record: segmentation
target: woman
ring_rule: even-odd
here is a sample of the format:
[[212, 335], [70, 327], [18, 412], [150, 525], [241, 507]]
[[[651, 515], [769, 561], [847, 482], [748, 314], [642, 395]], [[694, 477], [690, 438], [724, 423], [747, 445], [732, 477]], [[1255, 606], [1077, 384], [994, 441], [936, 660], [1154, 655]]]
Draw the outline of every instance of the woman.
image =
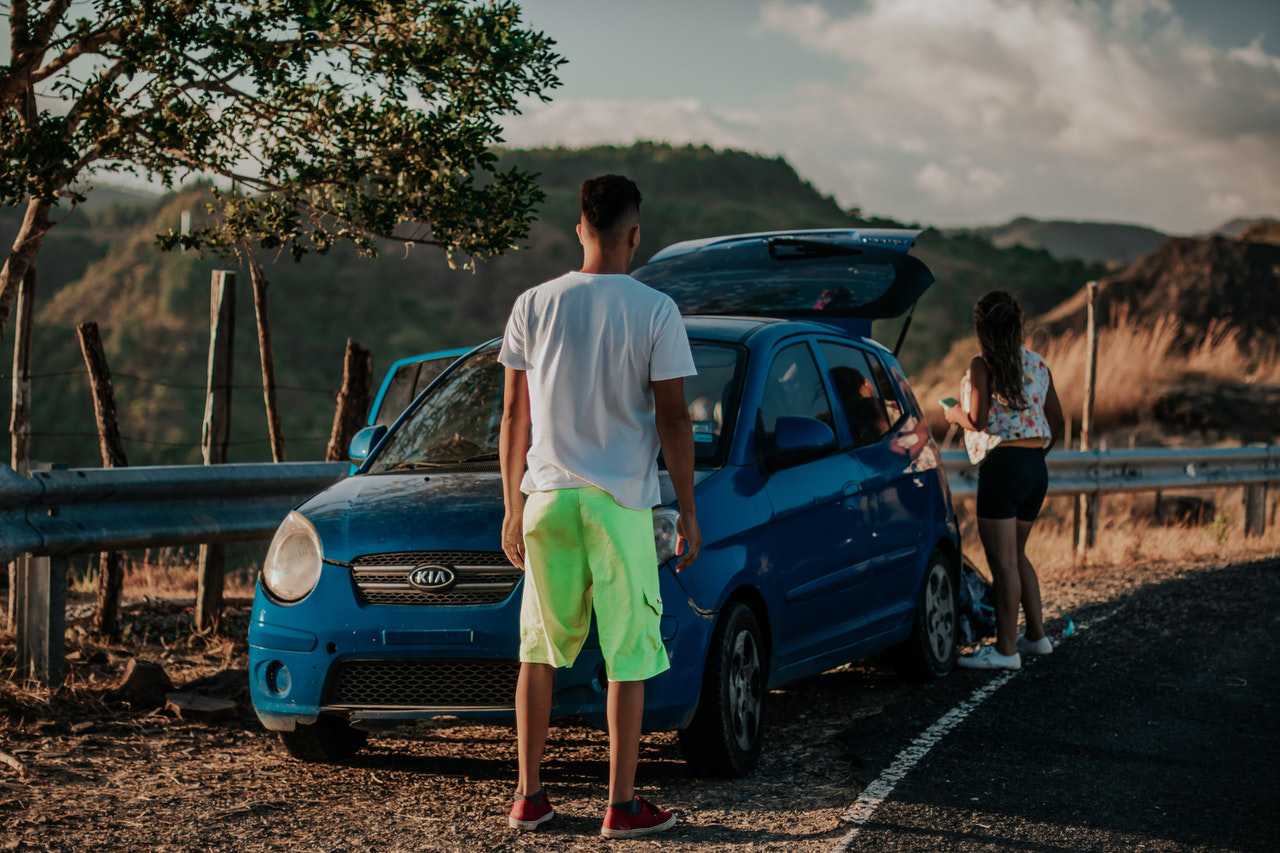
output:
[[[959, 659], [960, 666], [978, 669], [1019, 669], [1022, 654], [1050, 654], [1054, 648], [1044, 632], [1038, 577], [1026, 554], [1026, 544], [1044, 500], [1049, 482], [1044, 453], [1063, 433], [1063, 415], [1049, 369], [1039, 355], [1023, 346], [1022, 309], [1010, 294], [999, 290], [985, 295], [974, 308], [974, 324], [982, 354], [973, 358], [963, 380], [960, 404], [946, 407], [946, 419], [965, 429], [965, 443], [971, 462], [980, 465], [977, 494], [978, 527], [993, 578], [996, 599], [997, 641]], [[1025, 635], [1017, 635], [1019, 603], [1027, 619]]]

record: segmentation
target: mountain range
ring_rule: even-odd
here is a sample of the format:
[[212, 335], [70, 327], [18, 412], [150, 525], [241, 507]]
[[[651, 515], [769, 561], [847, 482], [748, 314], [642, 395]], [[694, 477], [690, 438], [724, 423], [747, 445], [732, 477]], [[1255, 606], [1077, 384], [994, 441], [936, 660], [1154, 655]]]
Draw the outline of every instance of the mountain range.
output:
[[[522, 290], [575, 266], [581, 257], [573, 229], [578, 213], [578, 187], [584, 176], [617, 171], [633, 177], [644, 192], [642, 238], [637, 263], [669, 243], [690, 238], [769, 229], [862, 225], [893, 226], [899, 223], [849, 212], [808, 183], [783, 159], [701, 147], [640, 143], [630, 146], [506, 151], [501, 160], [537, 172], [546, 199], [528, 238], [519, 249], [468, 272], [451, 270], [438, 251], [384, 241], [377, 259], [362, 258], [346, 247], [299, 261], [259, 252], [269, 282], [269, 307], [287, 459], [319, 459], [330, 424], [345, 342], [349, 336], [373, 350], [378, 377], [391, 361], [404, 355], [479, 342], [499, 333], [512, 301]], [[91, 190], [89, 204], [60, 213], [40, 255], [33, 348], [33, 457], [73, 465], [98, 465], [91, 404], [73, 327], [85, 319], [98, 321], [114, 378], [122, 431], [132, 464], [197, 462], [207, 352], [210, 273], [217, 268], [235, 268], [234, 260], [158, 250], [154, 235], [177, 226], [185, 210], [199, 223], [207, 191], [199, 186], [153, 198], [107, 187]], [[985, 291], [999, 287], [1014, 292], [1033, 316], [1050, 310], [1107, 271], [1097, 250], [1084, 253], [1090, 260], [1056, 256], [1050, 248], [1000, 240], [981, 229], [961, 232], [926, 229], [915, 252], [934, 270], [938, 282], [920, 303], [902, 357], [910, 372], [942, 357], [969, 329], [971, 303]], [[246, 273], [240, 271], [236, 315], [231, 459], [238, 462], [268, 458], [252, 303]], [[11, 240], [20, 211], [0, 209], [0, 239]], [[877, 324], [876, 336], [892, 346], [901, 321]]]

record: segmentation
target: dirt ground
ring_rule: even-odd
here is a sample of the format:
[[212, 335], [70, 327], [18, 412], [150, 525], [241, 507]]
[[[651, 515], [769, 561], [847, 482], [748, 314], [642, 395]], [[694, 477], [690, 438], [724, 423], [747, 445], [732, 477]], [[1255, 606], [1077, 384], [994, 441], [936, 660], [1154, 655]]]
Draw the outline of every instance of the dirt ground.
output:
[[[607, 763], [607, 739], [602, 732], [570, 725], [554, 728], [544, 778], [560, 817], [542, 833], [516, 836], [504, 824], [516, 767], [513, 732], [508, 727], [447, 724], [427, 726], [406, 736], [378, 737], [348, 766], [316, 766], [293, 761], [243, 706], [238, 716], [217, 725], [180, 720], [162, 710], [140, 711], [106, 698], [131, 654], [161, 662], [178, 686], [218, 672], [242, 672], [248, 601], [234, 601], [219, 635], [190, 635], [189, 602], [152, 600], [131, 603], [126, 618], [133, 628], [126, 643], [98, 646], [84, 629], [88, 608], [72, 607], [71, 675], [66, 686], [53, 696], [0, 681], [0, 750], [15, 760], [0, 765], [0, 849], [421, 850], [597, 849]], [[900, 747], [987, 676], [963, 671], [930, 686], [909, 682], [873, 662], [841, 668], [769, 695], [767, 740], [761, 765], [748, 779], [730, 781], [689, 778], [672, 733], [644, 737], [639, 792], [682, 813], [680, 827], [656, 841], [611, 843], [611, 848], [827, 850], [844, 832], [841, 814]], [[1175, 577], [1208, 570], [1212, 562], [1163, 562], [1045, 572], [1045, 604], [1059, 631], [1065, 616]], [[12, 637], [0, 638], [0, 672], [13, 669]]]

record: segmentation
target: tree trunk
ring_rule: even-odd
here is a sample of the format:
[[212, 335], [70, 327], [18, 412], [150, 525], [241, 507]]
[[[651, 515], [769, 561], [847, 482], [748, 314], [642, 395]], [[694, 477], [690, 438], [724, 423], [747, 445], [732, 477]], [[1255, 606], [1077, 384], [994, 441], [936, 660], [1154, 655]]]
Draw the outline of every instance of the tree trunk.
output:
[[[88, 374], [100, 446], [100, 454], [103, 468], [127, 467], [128, 463], [119, 430], [112, 382], [97, 324], [92, 321], [77, 325], [77, 334]], [[118, 635], [120, 628], [119, 614], [124, 572], [123, 555], [118, 552], [103, 552], [100, 556], [94, 626], [99, 633], [111, 637]]]
[[46, 199], [32, 198], [28, 202], [25, 214], [9, 253], [0, 269], [0, 330], [7, 321], [18, 284], [25, 276], [27, 270], [33, 268], [42, 240], [52, 225], [48, 215], [52, 202]]
[[349, 444], [355, 433], [363, 426], [369, 410], [372, 381], [372, 353], [348, 338], [344, 358], [343, 381], [337, 399], [337, 404], [330, 437], [325, 454], [326, 461], [340, 461], [346, 459]]
[[[10, 424], [11, 444], [11, 466], [17, 474], [27, 475], [30, 465], [30, 344], [37, 268], [29, 265], [23, 277], [18, 291], [11, 392], [12, 400]], [[12, 561], [8, 566], [9, 578], [7, 612], [7, 624], [12, 628], [16, 621], [16, 596], [18, 564]]]
[[250, 273], [258, 335], [265, 411], [273, 462], [284, 462], [284, 443], [276, 401], [274, 368], [267, 308], [267, 290], [268, 284], [262, 269], [246, 251]]

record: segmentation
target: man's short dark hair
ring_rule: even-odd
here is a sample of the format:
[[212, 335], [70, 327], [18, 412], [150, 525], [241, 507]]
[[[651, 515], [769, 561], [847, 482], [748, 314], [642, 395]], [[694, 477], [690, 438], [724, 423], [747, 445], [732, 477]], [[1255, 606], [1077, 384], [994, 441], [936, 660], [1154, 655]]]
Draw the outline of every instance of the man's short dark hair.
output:
[[608, 234], [632, 211], [638, 213], [642, 198], [639, 190], [635, 183], [625, 176], [614, 174], [606, 174], [586, 180], [581, 187], [581, 211], [587, 221], [597, 233]]

